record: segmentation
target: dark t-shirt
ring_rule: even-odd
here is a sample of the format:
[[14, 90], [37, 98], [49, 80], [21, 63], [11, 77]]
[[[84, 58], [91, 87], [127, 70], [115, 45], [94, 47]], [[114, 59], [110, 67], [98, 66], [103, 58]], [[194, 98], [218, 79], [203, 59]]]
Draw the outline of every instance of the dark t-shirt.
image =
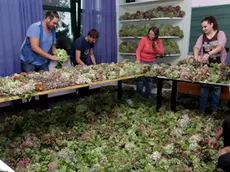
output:
[[[216, 48], [218, 45], [218, 35], [219, 31], [216, 32], [216, 33], [211, 39], [207, 38], [207, 37], [204, 33], [203, 38], [203, 50], [204, 54], [209, 52]], [[218, 54], [213, 55], [212, 54], [209, 58], [209, 64], [212, 63], [221, 63], [220, 53], [216, 53]]]
[[81, 51], [81, 55], [80, 58], [85, 64], [89, 65], [88, 60], [88, 58], [90, 54], [90, 49], [93, 48], [94, 48], [94, 43], [90, 43], [85, 40], [85, 37], [79, 37], [74, 43], [72, 48], [71, 55], [71, 62], [75, 65], [77, 64], [76, 59], [76, 50], [77, 50]]

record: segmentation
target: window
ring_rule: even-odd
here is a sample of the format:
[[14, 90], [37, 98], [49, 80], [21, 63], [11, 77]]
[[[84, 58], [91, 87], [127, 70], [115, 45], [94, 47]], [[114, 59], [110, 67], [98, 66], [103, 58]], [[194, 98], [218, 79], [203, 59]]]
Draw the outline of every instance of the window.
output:
[[65, 49], [68, 53], [70, 53], [73, 40], [80, 36], [81, 21], [81, 17], [78, 17], [81, 11], [81, 0], [43, 0], [43, 5], [44, 13], [49, 10], [57, 10], [59, 14], [60, 18], [59, 24], [58, 25], [56, 29], [56, 33], [57, 45], [56, 43], [57, 48]]
[[62, 7], [70, 8], [70, 0], [43, 0], [43, 5], [51, 6]]
[[71, 13], [69, 12], [60, 12], [59, 10], [60, 21], [57, 27], [56, 32], [56, 36], [57, 42], [56, 47], [58, 48], [65, 49], [67, 52], [69, 54], [71, 50], [71, 44], [73, 40], [73, 35], [71, 31]]
[[[82, 3], [81, 4], [78, 4], [78, 1], [76, 4], [76, 14], [79, 14], [77, 15], [76, 16], [76, 20], [77, 28], [79, 28], [79, 34], [77, 36], [78, 38], [81, 34], [82, 35], [83, 32], [82, 27], [83, 29], [82, 24], [82, 16], [83, 18], [82, 13]], [[81, 0], [81, 2], [83, 1]]]

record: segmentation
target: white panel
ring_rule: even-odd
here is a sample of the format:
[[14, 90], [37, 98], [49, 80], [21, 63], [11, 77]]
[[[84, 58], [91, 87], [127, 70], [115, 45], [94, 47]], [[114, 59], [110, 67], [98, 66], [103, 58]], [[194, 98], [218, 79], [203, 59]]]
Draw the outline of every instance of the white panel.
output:
[[16, 172], [1, 160], [0, 161], [0, 171], [12, 172]]

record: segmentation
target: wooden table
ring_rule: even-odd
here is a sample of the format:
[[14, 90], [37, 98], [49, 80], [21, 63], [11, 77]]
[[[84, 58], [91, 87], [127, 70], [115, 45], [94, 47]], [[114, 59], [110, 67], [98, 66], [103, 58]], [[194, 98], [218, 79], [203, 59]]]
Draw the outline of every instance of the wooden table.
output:
[[[90, 85], [89, 84], [85, 84], [70, 86], [62, 88], [53, 89], [40, 92], [37, 92], [31, 95], [32, 96], [37, 96], [44, 95], [57, 92], [68, 90], [74, 89], [81, 88], [93, 85], [97, 85], [102, 84], [113, 82], [118, 82], [118, 99], [121, 99], [122, 93], [122, 80], [126, 80], [136, 78], [142, 76], [144, 76], [144, 74], [139, 74], [141, 75], [136, 75], [123, 77], [114, 79], [99, 81], [94, 82]], [[20, 99], [23, 97], [16, 96], [12, 96], [10, 97], [6, 97], [0, 98], [0, 103], [16, 100]]]
[[176, 79], [172, 79], [161, 76], [157, 76], [157, 106], [156, 108], [158, 112], [162, 104], [162, 92], [163, 80], [168, 80], [172, 81], [171, 96], [171, 111], [176, 111], [177, 94], [178, 92], [177, 88], [178, 86], [178, 82], [195, 83], [200, 84], [204, 84], [220, 86], [230, 87], [230, 84], [217, 83], [209, 82], [196, 82], [184, 80]]

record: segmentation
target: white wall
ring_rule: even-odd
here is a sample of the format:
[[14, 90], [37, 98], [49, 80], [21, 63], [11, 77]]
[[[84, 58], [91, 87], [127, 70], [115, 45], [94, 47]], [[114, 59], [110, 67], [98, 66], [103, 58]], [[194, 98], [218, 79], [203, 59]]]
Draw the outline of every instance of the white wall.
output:
[[[159, 61], [156, 62], [176, 63], [180, 60], [184, 59], [187, 55], [189, 47], [188, 45], [189, 43], [190, 30], [191, 16], [191, 10], [192, 0], [185, 0], [181, 1], [169, 0], [160, 1], [156, 0], [136, 0], [136, 2], [150, 1], [154, 1], [153, 2], [152, 4], [143, 4], [135, 5], [119, 6], [119, 4], [124, 3], [125, 3], [125, 0], [116, 0], [117, 4], [117, 33], [119, 38], [119, 29], [121, 28], [122, 24], [123, 23], [119, 23], [119, 16], [124, 14], [126, 12], [136, 12], [137, 10], [144, 11], [151, 9], [158, 6], [179, 5], [183, 8], [181, 9], [186, 12], [186, 14], [181, 22], [181, 20], [175, 21], [171, 20], [167, 21], [157, 21], [151, 22], [152, 21], [148, 22], [154, 24], [162, 23], [160, 24], [170, 23], [174, 26], [179, 26], [184, 32], [184, 37], [185, 38], [176, 40], [180, 48], [181, 53], [181, 57], [166, 57], [162, 59], [158, 58]], [[133, 61], [135, 61], [135, 56], [120, 56], [118, 53], [118, 61], [121, 61], [127, 58]], [[119, 49], [119, 44], [123, 41], [118, 38], [118, 47]], [[132, 23], [135, 24], [142, 24], [140, 23]], [[129, 41], [133, 41], [135, 40], [131, 40]], [[137, 39], [135, 42], [138, 41]]]
[[230, 4], [230, 0], [192, 0], [192, 7], [208, 6], [213, 6], [217, 5]]

